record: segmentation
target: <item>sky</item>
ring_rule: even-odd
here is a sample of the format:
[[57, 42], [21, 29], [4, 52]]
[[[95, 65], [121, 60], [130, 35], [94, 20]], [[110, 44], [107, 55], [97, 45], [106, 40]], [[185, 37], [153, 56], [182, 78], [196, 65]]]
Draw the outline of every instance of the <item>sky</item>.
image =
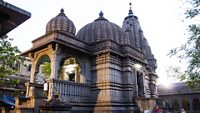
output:
[[138, 18], [143, 31], [145, 37], [148, 41], [152, 51], [154, 55], [157, 60], [158, 67], [156, 71], [159, 77], [158, 80], [158, 84], [168, 84], [175, 81], [174, 79], [168, 77], [167, 70], [169, 66], [174, 66], [179, 65], [177, 58], [171, 58], [167, 55], [170, 49], [179, 46], [186, 41], [186, 37], [184, 34], [186, 31], [187, 26], [183, 23], [184, 15], [184, 11], [181, 6], [182, 5], [181, 0], [3, 0], [6, 2], [10, 3], [27, 11], [31, 13], [31, 18], [26, 21], [8, 34], [9, 37], [14, 39], [13, 45], [17, 45], [22, 52], [27, 50], [32, 47], [31, 41], [45, 34], [46, 25], [50, 19], [58, 15], [61, 9], [63, 8], [66, 15], [70, 20], [72, 20], [76, 27], [76, 33], [85, 25], [93, 21], [99, 17], [99, 13], [102, 9], [105, 18], [114, 23], [122, 27], [123, 20], [128, 14], [129, 7], [129, 3], [132, 2], [132, 6], [133, 12]]

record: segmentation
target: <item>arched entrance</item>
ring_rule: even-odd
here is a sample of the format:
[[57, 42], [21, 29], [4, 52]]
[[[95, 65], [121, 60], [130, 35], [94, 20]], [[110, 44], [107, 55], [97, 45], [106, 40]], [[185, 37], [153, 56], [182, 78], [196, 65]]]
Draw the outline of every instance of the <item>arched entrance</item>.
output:
[[48, 55], [45, 55], [41, 56], [37, 62], [35, 72], [36, 77], [35, 75], [36, 79], [35, 77], [35, 82], [38, 84], [43, 84], [45, 79], [48, 79], [50, 77], [51, 71], [51, 64], [50, 59]]
[[60, 78], [61, 80], [65, 80], [75, 82], [81, 82], [81, 72], [80, 74], [81, 69], [78, 62], [77, 61], [74, 57], [71, 57], [67, 58], [65, 60], [65, 58], [61, 61], [60, 70]]

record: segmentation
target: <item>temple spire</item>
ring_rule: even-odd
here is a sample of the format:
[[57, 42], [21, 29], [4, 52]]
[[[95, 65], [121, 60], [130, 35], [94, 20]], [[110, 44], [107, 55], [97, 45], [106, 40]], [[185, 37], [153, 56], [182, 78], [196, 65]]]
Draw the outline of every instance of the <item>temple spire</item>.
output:
[[130, 7], [128, 15], [132, 15], [133, 14], [132, 7], [132, 3], [130, 1], [129, 6]]

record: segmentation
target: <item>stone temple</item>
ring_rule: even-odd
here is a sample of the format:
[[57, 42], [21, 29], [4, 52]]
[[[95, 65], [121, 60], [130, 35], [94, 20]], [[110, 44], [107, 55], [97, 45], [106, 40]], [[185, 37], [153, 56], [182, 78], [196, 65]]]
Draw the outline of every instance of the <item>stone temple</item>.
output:
[[[30, 83], [26, 83], [27, 89], [27, 100], [17, 107], [18, 109], [29, 108], [29, 111], [35, 111], [40, 109], [42, 95], [42, 89], [44, 80], [47, 80], [49, 88], [48, 93], [48, 101], [55, 95], [59, 95], [60, 100], [71, 105], [69, 112], [78, 112], [89, 113], [93, 112], [98, 113], [104, 112], [123, 113], [131, 113], [129, 112], [137, 113], [137, 110], [141, 110], [145, 107], [152, 107], [155, 103], [157, 96], [156, 81], [158, 77], [155, 71], [157, 67], [155, 58], [151, 51], [150, 47], [146, 38], [145, 38], [137, 17], [133, 13], [131, 7], [123, 22], [123, 26], [121, 27], [111, 22], [105, 18], [103, 12], [99, 12], [99, 17], [92, 22], [84, 26], [76, 34], [76, 28], [72, 20], [67, 17], [62, 8], [60, 13], [49, 21], [46, 26], [46, 33], [42, 36], [32, 41], [33, 45], [31, 49], [30, 49], [22, 54], [27, 56], [31, 59], [32, 65], [30, 80]], [[40, 69], [46, 63], [50, 63], [50, 75], [42, 74]]]

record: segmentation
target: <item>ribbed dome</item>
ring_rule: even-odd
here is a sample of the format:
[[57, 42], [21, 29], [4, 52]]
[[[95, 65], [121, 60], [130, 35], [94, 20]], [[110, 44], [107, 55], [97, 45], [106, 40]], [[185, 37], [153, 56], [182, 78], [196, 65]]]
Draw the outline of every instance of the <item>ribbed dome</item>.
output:
[[93, 22], [88, 24], [82, 28], [81, 28], [77, 34], [77, 38], [78, 38], [85, 41], [89, 43], [93, 43], [105, 40], [111, 40], [118, 43], [119, 44], [128, 44], [130, 43], [127, 37], [125, 32], [124, 32], [122, 28], [115, 24], [110, 22], [106, 19], [103, 16], [103, 12], [100, 12], [99, 15], [100, 17]]
[[46, 28], [46, 33], [53, 31], [63, 31], [68, 33], [72, 33], [74, 36], [76, 32], [76, 29], [72, 21], [66, 16], [65, 17], [64, 11], [62, 8], [61, 11], [57, 16], [53, 18], [47, 23]]

